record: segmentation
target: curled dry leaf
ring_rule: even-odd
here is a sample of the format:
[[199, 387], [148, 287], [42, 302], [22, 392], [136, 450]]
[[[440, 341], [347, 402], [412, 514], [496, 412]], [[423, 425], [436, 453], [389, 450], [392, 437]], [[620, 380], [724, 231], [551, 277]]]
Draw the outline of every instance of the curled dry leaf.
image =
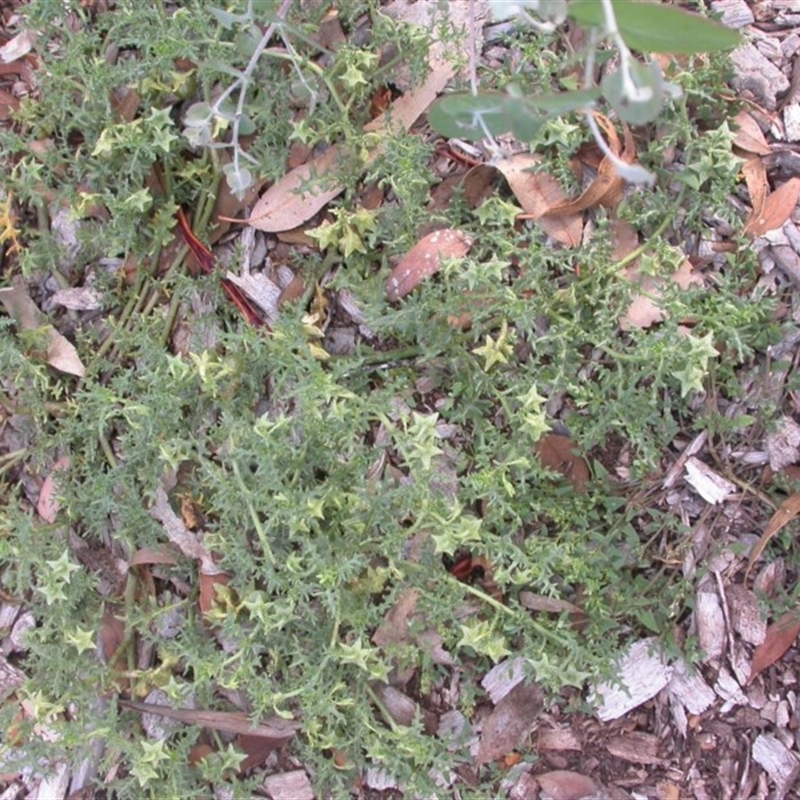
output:
[[736, 132], [733, 142], [735, 146], [746, 152], [761, 155], [770, 155], [771, 149], [764, 136], [758, 124], [752, 116], [747, 111], [741, 111], [736, 116], [734, 121], [738, 129]]
[[174, 565], [179, 563], [179, 558], [175, 552], [169, 547], [165, 545], [158, 545], [153, 547], [145, 547], [138, 550], [132, 555], [129, 561], [129, 566], [134, 566], [158, 564], [165, 564]]
[[442, 259], [465, 257], [472, 244], [472, 238], [463, 231], [452, 229], [445, 229], [432, 232], [424, 237], [415, 245], [408, 252], [393, 269], [387, 281], [386, 291], [388, 299], [393, 302], [407, 295], [426, 278], [440, 270]]
[[[574, 214], [599, 206], [614, 209], [622, 199], [626, 182], [618, 173], [615, 166], [606, 156], [601, 161], [595, 178], [579, 197], [575, 200], [558, 204], [548, 210], [547, 215], [558, 216]], [[616, 129], [610, 119], [604, 115], [595, 113], [595, 119], [608, 138], [608, 144], [611, 151], [627, 164], [633, 164], [636, 155], [634, 141], [629, 127], [623, 122], [624, 146], [621, 146]]]
[[35, 330], [40, 329], [46, 333], [49, 338], [46, 361], [49, 365], [62, 372], [80, 377], [85, 377], [85, 368], [74, 346], [51, 325], [46, 322], [44, 317], [28, 294], [23, 284], [17, 283], [12, 287], [0, 289], [0, 299], [8, 314], [12, 317], [20, 330]]
[[495, 167], [504, 177], [525, 212], [526, 217], [537, 221], [538, 225], [552, 238], [568, 247], [575, 247], [580, 243], [583, 230], [582, 215], [578, 212], [551, 215], [551, 209], [558, 207], [563, 207], [569, 200], [554, 177], [545, 173], [534, 173], [530, 170], [541, 162], [541, 158], [533, 154], [521, 153], [496, 162]]
[[765, 165], [759, 157], [748, 158], [741, 170], [747, 187], [751, 208], [751, 212], [745, 224], [745, 228], [759, 218], [763, 211], [765, 201], [769, 192], [769, 184]]

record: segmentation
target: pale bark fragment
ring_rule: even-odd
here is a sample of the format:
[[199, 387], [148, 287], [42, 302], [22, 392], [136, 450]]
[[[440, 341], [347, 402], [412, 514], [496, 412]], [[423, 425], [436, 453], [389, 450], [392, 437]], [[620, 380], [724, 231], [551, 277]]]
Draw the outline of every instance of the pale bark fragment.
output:
[[616, 719], [655, 696], [666, 686], [672, 676], [672, 667], [668, 665], [657, 638], [651, 637], [632, 644], [619, 663], [619, 672], [617, 682], [601, 682], [591, 689], [589, 696], [589, 702], [601, 702], [596, 713], [600, 720], [605, 721]]
[[739, 584], [729, 586], [726, 593], [731, 615], [731, 623], [734, 629], [744, 641], [752, 645], [757, 646], [763, 642], [766, 635], [767, 624], [762, 612], [759, 601], [754, 592]]
[[69, 765], [65, 763], [57, 763], [52, 766], [53, 772], [42, 779], [37, 788], [28, 796], [30, 800], [61, 800], [67, 797], [67, 792], [71, 776], [71, 770]]
[[752, 44], [748, 43], [731, 52], [731, 58], [737, 73], [731, 83], [738, 92], [747, 91], [763, 104], [768, 111], [775, 111], [777, 107], [776, 95], [786, 92], [789, 87], [789, 81], [781, 71]]
[[272, 800], [315, 800], [315, 795], [307, 775], [304, 770], [296, 770], [267, 777], [264, 782], [264, 788]]
[[745, 0], [712, 0], [711, 6], [712, 12], [721, 14], [721, 22], [725, 25], [732, 28], [741, 28], [754, 23], [754, 15]]
[[778, 423], [775, 430], [766, 435], [766, 449], [769, 456], [770, 466], [773, 471], [777, 472], [800, 459], [800, 426], [791, 417], [785, 416]]
[[525, 678], [524, 666], [527, 660], [523, 658], [513, 658], [500, 662], [487, 672], [482, 680], [481, 684], [489, 696], [493, 704], [497, 705], [513, 688]]
[[708, 685], [698, 671], [694, 670], [687, 662], [681, 659], [673, 664], [673, 673], [667, 688], [670, 696], [681, 703], [689, 713], [696, 715], [702, 714], [715, 702], [716, 696], [713, 690]]
[[631, 732], [631, 733], [613, 737], [608, 740], [606, 747], [611, 755], [631, 763], [653, 765], [665, 763], [658, 755], [659, 745], [659, 740], [657, 736], [644, 732]]
[[788, 750], [776, 737], [766, 734], [762, 734], [754, 741], [752, 749], [752, 757], [769, 775], [775, 785], [775, 792], [774, 797], [779, 800], [785, 797], [794, 784], [800, 772], [800, 762], [797, 755]]
[[582, 743], [578, 735], [570, 728], [543, 728], [538, 731], [538, 749], [554, 751], [569, 750], [581, 751], [583, 748]]
[[26, 674], [8, 662], [4, 656], [0, 655], [0, 699], [4, 699], [10, 695], [17, 689], [22, 686], [26, 678]]
[[723, 611], [717, 593], [712, 589], [701, 589], [697, 595], [695, 614], [700, 648], [704, 652], [703, 663], [719, 659], [724, 652], [725, 644], [725, 623]]
[[690, 457], [686, 463], [686, 482], [690, 484], [705, 501], [713, 505], [719, 504], [735, 493], [736, 486], [701, 461], [695, 457]]
[[724, 716], [736, 705], [748, 705], [748, 700], [746, 696], [742, 691], [740, 686], [727, 669], [722, 668], [719, 673], [714, 689], [718, 696], [725, 701], [719, 713]]

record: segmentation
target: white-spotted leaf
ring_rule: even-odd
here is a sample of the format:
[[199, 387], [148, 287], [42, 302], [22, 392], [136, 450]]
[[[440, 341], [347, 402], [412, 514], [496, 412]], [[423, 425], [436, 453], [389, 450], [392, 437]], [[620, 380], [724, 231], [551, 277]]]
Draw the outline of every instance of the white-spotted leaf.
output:
[[460, 258], [466, 255], [472, 244], [472, 238], [463, 231], [452, 229], [434, 231], [427, 235], [411, 248], [394, 268], [387, 282], [386, 290], [388, 299], [393, 302], [407, 295], [425, 279], [436, 273], [440, 269], [443, 259]]

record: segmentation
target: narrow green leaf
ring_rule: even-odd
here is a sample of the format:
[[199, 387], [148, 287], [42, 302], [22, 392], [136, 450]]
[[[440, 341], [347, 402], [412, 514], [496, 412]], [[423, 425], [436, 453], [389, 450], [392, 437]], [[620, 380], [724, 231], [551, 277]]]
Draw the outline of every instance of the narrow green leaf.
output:
[[585, 108], [601, 96], [600, 90], [595, 88], [575, 91], [565, 91], [557, 94], [547, 95], [537, 95], [526, 97], [525, 100], [537, 109], [552, 115], [560, 115]]
[[[428, 115], [430, 125], [438, 132], [446, 137], [480, 140], [490, 135], [495, 136], [508, 132], [511, 127], [508, 111], [509, 98], [505, 95], [485, 93], [474, 95], [467, 93], [454, 93], [441, 98], [431, 106]], [[521, 102], [515, 98], [514, 103]]]
[[538, 113], [524, 103], [520, 102], [515, 104], [509, 104], [508, 110], [510, 127], [516, 138], [523, 142], [529, 142], [533, 140], [541, 127], [549, 116]]
[[228, 29], [234, 25], [244, 23], [248, 21], [247, 15], [239, 15], [231, 13], [223, 9], [216, 7], [210, 6], [206, 9], [216, 18], [218, 22], [223, 28]]
[[[619, 30], [625, 42], [631, 49], [643, 52], [653, 52], [679, 54], [692, 54], [734, 48], [740, 43], [739, 34], [735, 31], [703, 17], [663, 3], [634, 0], [612, 0]], [[572, 0], [568, 8], [569, 16], [581, 25], [588, 27], [604, 27], [603, 3], [598, 0]]]

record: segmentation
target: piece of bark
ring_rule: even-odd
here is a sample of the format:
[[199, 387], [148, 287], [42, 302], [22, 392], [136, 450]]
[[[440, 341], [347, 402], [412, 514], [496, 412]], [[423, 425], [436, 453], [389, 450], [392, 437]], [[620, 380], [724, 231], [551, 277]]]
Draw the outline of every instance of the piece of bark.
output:
[[769, 456], [770, 466], [773, 471], [777, 472], [787, 466], [800, 460], [800, 426], [791, 417], [785, 416], [777, 424], [776, 429], [767, 434], [765, 439], [766, 449]]
[[727, 714], [735, 705], [748, 705], [748, 699], [741, 690], [741, 687], [727, 669], [722, 668], [719, 673], [713, 688], [717, 695], [725, 701], [719, 712], [722, 715]]
[[301, 769], [269, 776], [264, 781], [263, 785], [271, 800], [315, 800], [315, 795], [306, 772]]
[[712, 0], [711, 7], [712, 12], [721, 14], [721, 22], [728, 27], [738, 29], [754, 23], [754, 15], [745, 0]]
[[535, 723], [543, 708], [543, 692], [536, 683], [518, 685], [502, 699], [485, 721], [479, 745], [476, 759], [479, 764], [485, 764], [511, 752], [522, 742]]
[[697, 595], [695, 613], [698, 637], [700, 648], [703, 652], [703, 664], [719, 659], [724, 651], [726, 630], [724, 615], [718, 596], [713, 588], [701, 588]]
[[775, 792], [774, 797], [778, 800], [782, 800], [792, 788], [800, 772], [800, 761], [797, 756], [785, 747], [776, 737], [766, 734], [760, 734], [752, 746], [752, 757], [769, 775], [775, 785]]
[[632, 732], [624, 735], [611, 737], [605, 746], [610, 754], [627, 762], [646, 765], [665, 763], [658, 755], [659, 741], [657, 736], [643, 732]]
[[524, 667], [526, 660], [522, 658], [512, 658], [498, 663], [486, 674], [480, 683], [489, 696], [493, 704], [497, 705], [513, 688], [523, 681], [525, 676]]
[[590, 702], [601, 702], [595, 714], [603, 721], [617, 719], [653, 697], [666, 686], [672, 675], [672, 668], [668, 665], [658, 639], [652, 637], [633, 643], [619, 662], [617, 681], [602, 682], [593, 687], [589, 696]]
[[570, 728], [565, 729], [557, 728], [543, 728], [538, 731], [538, 749], [552, 751], [572, 750], [579, 751], [583, 750], [581, 741], [578, 735]]
[[775, 111], [777, 107], [776, 95], [784, 93], [789, 89], [789, 81], [783, 73], [765, 56], [752, 44], [748, 43], [733, 51], [730, 56], [736, 70], [736, 74], [732, 81], [733, 87], [740, 92], [748, 91], [769, 111]]
[[710, 467], [695, 457], [690, 457], [685, 464], [686, 474], [686, 480], [705, 501], [713, 505], [719, 504], [735, 493], [736, 489], [735, 485], [720, 475]]
[[754, 592], [741, 585], [735, 584], [728, 587], [726, 591], [727, 599], [730, 610], [731, 622], [732, 627], [741, 637], [744, 641], [754, 646], [760, 645], [765, 639], [767, 626], [766, 621], [762, 613], [759, 601]]
[[673, 674], [667, 687], [669, 694], [683, 705], [691, 714], [698, 715], [707, 710], [716, 700], [716, 696], [713, 690], [708, 685], [700, 674], [682, 659], [680, 659], [673, 664]]
[[22, 686], [27, 676], [20, 670], [8, 662], [4, 656], [0, 655], [0, 700], [5, 699], [17, 689]]

